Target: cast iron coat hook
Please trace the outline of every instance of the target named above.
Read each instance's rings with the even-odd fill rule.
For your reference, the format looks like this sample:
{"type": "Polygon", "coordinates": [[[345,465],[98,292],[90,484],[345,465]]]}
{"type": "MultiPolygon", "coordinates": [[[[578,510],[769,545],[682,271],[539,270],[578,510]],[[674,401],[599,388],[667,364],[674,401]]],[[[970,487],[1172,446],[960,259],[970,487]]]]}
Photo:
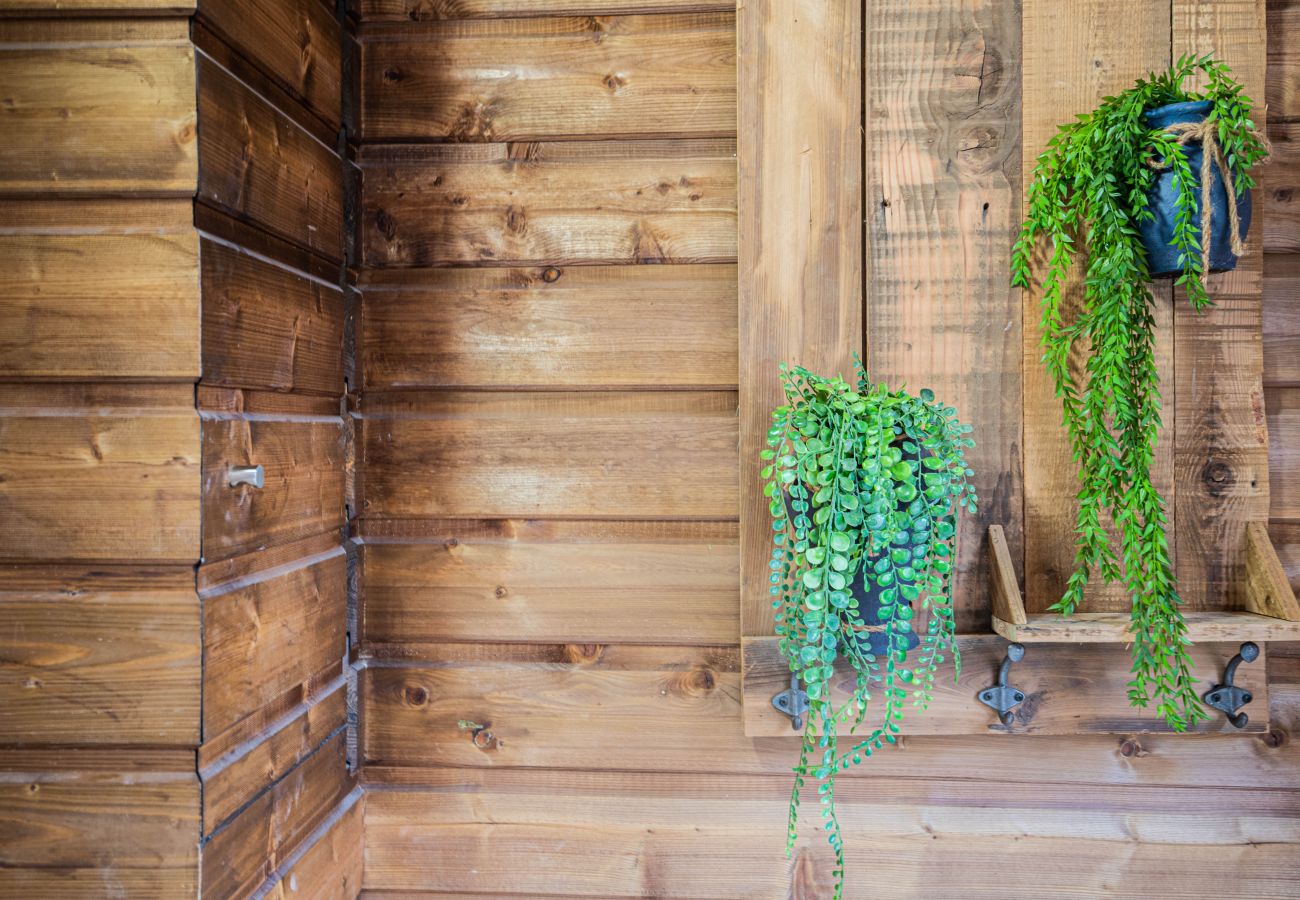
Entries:
{"type": "Polygon", "coordinates": [[[1008,726],[1012,724],[1014,717],[1012,710],[1025,699],[1025,693],[1009,683],[1010,670],[1013,663],[1022,660],[1025,654],[1025,647],[1019,643],[1010,643],[1007,648],[1006,655],[1000,666],[997,683],[979,693],[978,698],[981,702],[997,711],[1002,724],[1008,726]]]}
{"type": "Polygon", "coordinates": [[[1241,707],[1251,702],[1253,697],[1249,691],[1234,684],[1236,670],[1243,661],[1248,663],[1256,660],[1259,655],[1259,646],[1251,641],[1240,644],[1239,652],[1230,660],[1225,669],[1222,682],[1213,686],[1201,697],[1206,704],[1225,713],[1229,722],[1238,729],[1246,727],[1248,720],[1248,714],[1239,711],[1241,707]]]}

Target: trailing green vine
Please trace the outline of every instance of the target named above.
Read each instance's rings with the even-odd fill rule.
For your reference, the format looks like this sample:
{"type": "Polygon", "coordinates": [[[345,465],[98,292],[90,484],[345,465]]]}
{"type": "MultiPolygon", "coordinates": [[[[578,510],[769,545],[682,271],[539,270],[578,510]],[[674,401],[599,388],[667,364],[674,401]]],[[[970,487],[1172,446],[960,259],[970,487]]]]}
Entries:
{"type": "Polygon", "coordinates": [[[1147,196],[1161,169],[1171,170],[1178,192],[1173,241],[1182,271],[1176,281],[1198,312],[1211,303],[1203,282],[1198,201],[1199,183],[1175,134],[1147,126],[1144,112],[1177,101],[1208,100],[1212,105],[1208,116],[1238,192],[1254,186],[1248,169],[1268,154],[1250,117],[1253,104],[1224,64],[1207,57],[1183,57],[1164,74],[1153,74],[1117,96],[1105,98],[1097,109],[1060,128],[1038,160],[1027,194],[1028,213],[1012,255],[1012,283],[1028,289],[1036,250],[1045,241],[1041,309],[1043,360],[1054,382],[1078,470],[1078,545],[1074,570],[1055,609],[1067,615],[1075,611],[1094,572],[1107,582],[1121,581],[1132,598],[1134,676],[1129,685],[1129,700],[1137,707],[1155,701],[1158,713],[1178,732],[1206,717],[1196,695],[1184,622],[1168,548],[1165,506],[1151,479],[1152,456],[1161,422],[1152,297],[1146,252],[1139,236],[1139,224],[1152,219],[1147,196]],[[1078,243],[1087,244],[1086,274],[1080,307],[1068,318],[1062,296],[1078,243]],[[1201,94],[1185,90],[1184,83],[1199,72],[1207,83],[1201,94]],[[1119,535],[1119,554],[1113,547],[1102,518],[1107,512],[1119,535]],[[1087,358],[1081,371],[1070,363],[1081,355],[1087,358]]]}
{"type": "Polygon", "coordinates": [[[836,899],[843,897],[844,844],[834,804],[835,775],[898,738],[908,695],[920,709],[930,703],[936,668],[950,655],[959,669],[952,598],[958,512],[975,510],[976,498],[964,452],[975,444],[953,409],[937,402],[929,389],[918,397],[871,383],[857,360],[857,387],[839,377],[823,378],[801,368],[780,368],[787,403],[773,411],[762,472],[773,522],[770,586],[781,652],[806,689],[809,705],[790,804],[787,849],[793,849],[801,792],[808,778],[816,779],[824,828],[835,854],[836,899]],[[848,722],[854,730],[864,722],[874,681],[883,696],[883,722],[866,736],[842,750],[836,733],[848,722]],[[878,625],[866,625],[852,586],[859,577],[879,593],[878,625]],[[849,698],[837,704],[831,689],[837,659],[845,661],[856,673],[849,698]],[[917,625],[917,612],[928,613],[915,665],[909,667],[909,635],[917,625]],[[886,652],[877,660],[864,638],[872,628],[886,633],[886,652]]]}

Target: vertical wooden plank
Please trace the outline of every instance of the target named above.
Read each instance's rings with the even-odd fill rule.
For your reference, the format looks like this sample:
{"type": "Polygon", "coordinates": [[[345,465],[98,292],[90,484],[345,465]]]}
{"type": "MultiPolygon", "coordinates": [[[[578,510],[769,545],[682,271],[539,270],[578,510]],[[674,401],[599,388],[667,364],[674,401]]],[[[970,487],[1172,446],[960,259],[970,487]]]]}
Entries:
{"type": "MultiPolygon", "coordinates": [[[[1176,492],[1177,566],[1180,592],[1188,608],[1240,607],[1244,599],[1239,592],[1246,555],[1245,528],[1249,522],[1266,520],[1269,510],[1268,451],[1263,392],[1261,212],[1257,212],[1250,232],[1249,251],[1233,273],[1211,277],[1207,287],[1217,306],[1202,315],[1195,314],[1179,295],[1175,303],[1175,355],[1178,360],[1175,419],[1178,438],[1175,464],[1176,492]]],[[[1248,94],[1259,102],[1254,121],[1264,129],[1265,53],[1265,0],[1173,0],[1172,55],[1213,53],[1230,66],[1248,94]]]]}
{"type": "Polygon", "coordinates": [[[739,238],[742,632],[749,635],[772,634],[773,620],[766,579],[770,528],[757,470],[771,410],[781,399],[776,365],[783,360],[826,373],[851,373],[851,352],[862,348],[862,267],[860,87],[861,11],[858,3],[826,3],[821,0],[752,0],[738,9],[739,238]]]}
{"type": "MultiPolygon", "coordinates": [[[[1058,125],[1094,108],[1101,98],[1124,90],[1148,72],[1166,67],[1169,61],[1169,6],[1165,3],[1129,3],[1118,0],[1024,0],[1023,9],[1023,169],[1026,180],[1058,125]]],[[[1039,292],[1023,293],[1024,402],[1025,598],[1028,612],[1042,612],[1060,598],[1074,562],[1077,479],[1059,404],[1050,377],[1042,364],[1039,292]]],[[[1156,285],[1158,336],[1157,354],[1167,419],[1173,406],[1171,338],[1173,326],[1168,287],[1156,285]]],[[[1128,609],[1129,600],[1119,586],[1103,587],[1094,583],[1088,590],[1086,608],[1093,611],[1128,609]]],[[[1167,428],[1158,445],[1153,479],[1172,508],[1170,467],[1173,440],[1167,428]]],[[[1063,305],[1068,309],[1081,301],[1084,258],[1080,256],[1063,305]]]]}
{"type": "Polygon", "coordinates": [[[869,367],[873,377],[915,390],[928,385],[974,427],[977,446],[971,456],[981,503],[979,517],[963,525],[955,591],[958,631],[982,631],[988,628],[987,555],[982,551],[990,524],[1003,526],[1019,570],[1023,507],[1021,488],[1021,320],[1018,294],[1008,286],[1008,261],[1020,210],[1019,16],[1015,5],[985,0],[975,2],[882,0],[867,5],[865,76],[867,213],[869,271],[864,312],[869,367]]]}

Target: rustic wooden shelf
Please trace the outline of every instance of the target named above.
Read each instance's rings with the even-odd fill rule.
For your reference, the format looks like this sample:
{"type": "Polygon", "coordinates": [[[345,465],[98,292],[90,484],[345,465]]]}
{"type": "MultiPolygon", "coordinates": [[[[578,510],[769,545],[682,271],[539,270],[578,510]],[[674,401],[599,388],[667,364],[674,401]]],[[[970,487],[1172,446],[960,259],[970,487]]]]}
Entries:
{"type": "MultiPolygon", "coordinates": [[[[1186,612],[1188,636],[1194,643],[1218,641],[1300,641],[1300,608],[1264,525],[1254,522],[1246,528],[1247,552],[1244,592],[1246,610],[1186,612]]],[[[994,631],[1008,640],[1019,642],[1090,643],[1128,643],[1132,638],[1130,617],[1127,612],[1076,613],[1068,617],[1050,613],[1027,614],[1002,527],[990,525],[988,546],[992,597],[992,622],[994,631]]]]}

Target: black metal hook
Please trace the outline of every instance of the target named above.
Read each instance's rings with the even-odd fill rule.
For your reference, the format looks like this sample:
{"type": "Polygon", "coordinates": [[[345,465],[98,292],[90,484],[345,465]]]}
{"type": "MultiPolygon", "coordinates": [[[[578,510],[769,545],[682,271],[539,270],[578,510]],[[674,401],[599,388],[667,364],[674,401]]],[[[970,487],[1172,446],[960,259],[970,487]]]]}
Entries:
{"type": "Polygon", "coordinates": [[[799,674],[791,674],[790,688],[775,695],[772,701],[773,706],[779,711],[792,719],[792,728],[797,731],[803,729],[803,717],[810,705],[808,695],[799,685],[799,674]]]}
{"type": "Polygon", "coordinates": [[[1022,660],[1025,654],[1025,647],[1019,643],[1010,643],[1007,648],[1006,655],[1000,666],[997,683],[979,693],[978,698],[981,702],[997,711],[1002,725],[1010,726],[1015,718],[1012,710],[1025,699],[1025,693],[1009,683],[1010,670],[1013,663],[1022,660]]]}
{"type": "Polygon", "coordinates": [[[1254,662],[1259,656],[1259,646],[1252,642],[1245,642],[1240,645],[1239,652],[1230,660],[1225,669],[1222,682],[1214,685],[1201,697],[1206,704],[1225,713],[1229,722],[1236,728],[1244,728],[1249,721],[1247,713],[1239,712],[1241,707],[1251,702],[1253,697],[1249,691],[1234,684],[1234,680],[1237,668],[1243,662],[1254,662]]]}

